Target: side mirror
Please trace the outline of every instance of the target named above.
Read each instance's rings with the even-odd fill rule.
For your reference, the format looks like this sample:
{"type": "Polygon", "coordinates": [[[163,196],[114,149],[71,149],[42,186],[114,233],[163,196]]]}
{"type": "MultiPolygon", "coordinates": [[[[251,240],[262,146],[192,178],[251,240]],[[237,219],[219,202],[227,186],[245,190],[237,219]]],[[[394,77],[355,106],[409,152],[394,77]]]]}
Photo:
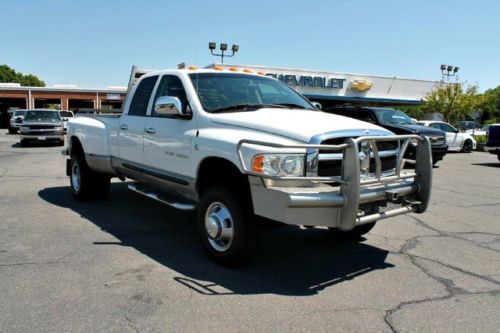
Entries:
{"type": "Polygon", "coordinates": [[[322,105],[318,102],[314,102],[314,101],[310,103],[317,109],[320,110],[322,110],[322,105]]]}
{"type": "Polygon", "coordinates": [[[171,96],[161,96],[156,99],[154,103],[154,111],[157,115],[166,116],[185,116],[182,112],[182,104],[179,98],[171,96]]]}

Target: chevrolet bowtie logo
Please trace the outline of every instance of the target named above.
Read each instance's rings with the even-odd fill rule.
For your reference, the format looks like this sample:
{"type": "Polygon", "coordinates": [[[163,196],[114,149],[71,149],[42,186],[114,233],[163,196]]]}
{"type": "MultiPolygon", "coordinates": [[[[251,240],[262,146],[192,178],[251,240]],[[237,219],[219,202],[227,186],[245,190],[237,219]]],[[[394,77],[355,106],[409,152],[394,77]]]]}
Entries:
{"type": "Polygon", "coordinates": [[[361,91],[367,91],[372,88],[372,83],[365,80],[354,80],[351,84],[351,89],[361,91]]]}

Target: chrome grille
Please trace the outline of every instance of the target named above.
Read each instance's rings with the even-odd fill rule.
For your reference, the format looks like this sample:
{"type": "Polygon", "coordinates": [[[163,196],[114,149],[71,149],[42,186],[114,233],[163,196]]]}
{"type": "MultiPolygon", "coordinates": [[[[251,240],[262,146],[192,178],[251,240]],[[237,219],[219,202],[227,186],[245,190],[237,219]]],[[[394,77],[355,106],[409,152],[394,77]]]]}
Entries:
{"type": "MultiPolygon", "coordinates": [[[[324,149],[320,149],[318,157],[318,176],[322,177],[337,176],[341,176],[342,170],[343,153],[324,149]]],[[[397,155],[399,151],[399,141],[382,141],[376,143],[379,152],[381,164],[381,172],[385,174],[394,174],[397,161],[397,155]]],[[[343,143],[347,138],[333,138],[322,141],[321,144],[328,145],[338,145],[343,143]]],[[[376,171],[376,163],[373,154],[371,153],[370,158],[369,176],[374,176],[376,171]]]]}
{"type": "Polygon", "coordinates": [[[444,136],[430,136],[428,137],[431,143],[431,145],[441,145],[445,144],[446,141],[444,136]]]}

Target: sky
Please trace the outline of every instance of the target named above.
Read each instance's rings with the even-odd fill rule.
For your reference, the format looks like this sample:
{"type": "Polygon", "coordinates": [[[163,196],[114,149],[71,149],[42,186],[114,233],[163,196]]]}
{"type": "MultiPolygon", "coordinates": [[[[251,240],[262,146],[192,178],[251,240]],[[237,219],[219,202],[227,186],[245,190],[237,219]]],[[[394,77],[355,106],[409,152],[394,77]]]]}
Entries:
{"type": "Polygon", "coordinates": [[[500,85],[500,1],[491,0],[349,0],[227,1],[163,0],[123,1],[105,0],[0,0],[0,64],[6,64],[20,72],[34,74],[49,84],[75,84],[81,87],[104,88],[110,86],[126,86],[132,65],[154,69],[175,68],[182,62],[202,67],[220,60],[209,53],[208,42],[238,44],[241,48],[234,57],[225,59],[228,64],[257,65],[318,70],[345,73],[357,73],[431,80],[441,79],[440,64],[447,64],[460,67],[458,80],[477,85],[481,91],[500,85]]]}

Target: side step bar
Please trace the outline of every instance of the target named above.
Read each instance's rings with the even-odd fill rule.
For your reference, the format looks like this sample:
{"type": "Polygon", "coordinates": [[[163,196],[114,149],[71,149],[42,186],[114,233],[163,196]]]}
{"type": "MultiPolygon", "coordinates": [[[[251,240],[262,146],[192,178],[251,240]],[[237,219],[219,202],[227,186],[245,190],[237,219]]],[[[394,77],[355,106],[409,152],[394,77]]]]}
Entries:
{"type": "Polygon", "coordinates": [[[137,183],[128,185],[128,188],[133,191],[147,197],[160,202],[167,205],[180,210],[193,210],[197,207],[194,203],[190,203],[186,201],[182,202],[174,200],[174,196],[163,193],[158,193],[153,191],[152,189],[137,183]]]}

